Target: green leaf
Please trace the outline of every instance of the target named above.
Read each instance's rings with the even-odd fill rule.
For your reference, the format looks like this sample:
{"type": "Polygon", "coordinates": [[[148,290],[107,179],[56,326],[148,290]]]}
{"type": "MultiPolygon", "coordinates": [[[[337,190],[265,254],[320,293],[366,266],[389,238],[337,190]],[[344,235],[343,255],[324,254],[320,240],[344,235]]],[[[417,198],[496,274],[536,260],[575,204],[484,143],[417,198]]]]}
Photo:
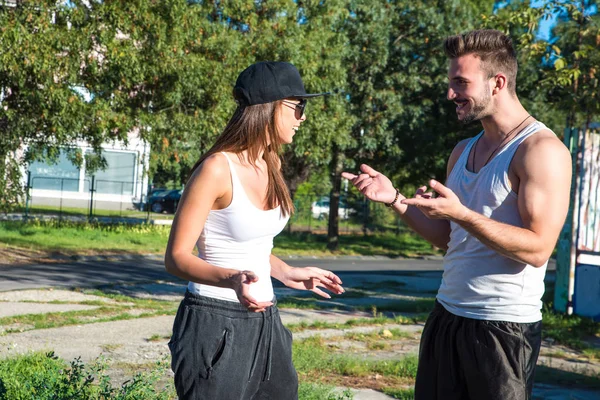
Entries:
{"type": "Polygon", "coordinates": [[[564,58],[559,58],[555,60],[554,64],[554,68],[558,71],[562,70],[566,66],[566,62],[564,58]]]}

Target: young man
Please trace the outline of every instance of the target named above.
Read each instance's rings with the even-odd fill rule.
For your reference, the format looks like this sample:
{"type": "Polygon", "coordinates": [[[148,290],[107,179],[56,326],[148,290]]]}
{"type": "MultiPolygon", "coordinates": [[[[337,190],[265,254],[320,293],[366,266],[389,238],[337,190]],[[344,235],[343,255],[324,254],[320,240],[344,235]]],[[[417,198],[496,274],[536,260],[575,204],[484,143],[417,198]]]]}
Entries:
{"type": "Polygon", "coordinates": [[[570,153],[553,132],[526,112],[516,95],[517,62],[511,40],[499,31],[479,30],[447,38],[443,45],[450,61],[448,99],[455,102],[458,119],[465,123],[480,121],[484,129],[480,134],[457,144],[448,161],[446,185],[432,179],[428,185],[437,195],[427,192],[427,186],[420,187],[413,198],[407,198],[398,192],[388,178],[366,165],[362,165],[360,174],[342,173],[369,199],[385,203],[394,209],[409,226],[435,246],[445,249],[444,272],[435,307],[426,323],[421,340],[415,399],[487,399],[527,399],[531,397],[534,371],[541,343],[541,311],[546,267],[568,210],[571,175],[570,153]]]}

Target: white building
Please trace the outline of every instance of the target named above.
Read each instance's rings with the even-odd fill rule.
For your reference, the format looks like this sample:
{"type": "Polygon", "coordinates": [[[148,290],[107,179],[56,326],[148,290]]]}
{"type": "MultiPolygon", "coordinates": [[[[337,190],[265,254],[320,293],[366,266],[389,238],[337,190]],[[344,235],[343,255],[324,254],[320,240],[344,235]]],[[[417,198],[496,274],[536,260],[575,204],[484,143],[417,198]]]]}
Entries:
{"type": "MultiPolygon", "coordinates": [[[[149,157],[150,147],[148,143],[140,139],[137,132],[131,132],[128,137],[128,144],[117,142],[102,145],[102,154],[107,162],[107,169],[94,172],[93,176],[86,171],[85,161],[80,168],[73,164],[68,158],[66,152],[61,153],[57,163],[35,161],[23,170],[23,186],[29,185],[30,206],[55,206],[88,208],[92,192],[92,180],[94,189],[93,196],[95,209],[136,209],[144,201],[147,193],[148,183],[147,167],[149,163],[149,157]]],[[[92,151],[86,142],[73,143],[85,154],[92,151]]]]}
{"type": "MultiPolygon", "coordinates": [[[[139,138],[139,130],[134,130],[128,134],[128,144],[117,141],[102,145],[103,155],[108,164],[105,170],[96,171],[92,176],[86,169],[85,163],[79,168],[68,159],[66,151],[61,153],[57,163],[45,162],[34,162],[22,168],[22,184],[29,189],[29,206],[53,206],[89,208],[92,195],[94,201],[93,208],[98,209],[135,209],[145,200],[148,186],[149,144],[139,138]]],[[[91,147],[85,141],[77,141],[71,145],[82,150],[83,154],[91,153],[91,147]]],[[[93,97],[84,87],[73,86],[73,90],[83,96],[87,102],[93,97]]],[[[20,3],[16,0],[0,1],[0,6],[16,7],[20,3]]],[[[26,142],[15,157],[21,158],[27,149],[26,142]]],[[[93,55],[102,60],[102,52],[100,48],[93,55]]],[[[117,39],[128,39],[127,35],[118,35],[117,39]]],[[[0,88],[0,103],[4,95],[2,88],[0,88]]]]}

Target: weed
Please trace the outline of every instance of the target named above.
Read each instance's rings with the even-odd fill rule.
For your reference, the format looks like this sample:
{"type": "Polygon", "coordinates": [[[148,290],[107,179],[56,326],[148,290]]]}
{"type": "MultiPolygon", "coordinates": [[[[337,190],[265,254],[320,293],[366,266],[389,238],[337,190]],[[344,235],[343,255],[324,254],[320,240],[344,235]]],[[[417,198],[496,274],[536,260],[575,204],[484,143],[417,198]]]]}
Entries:
{"type": "Polygon", "coordinates": [[[174,390],[171,384],[159,388],[158,381],[166,375],[168,368],[168,363],[166,359],[160,361],[154,364],[154,368],[149,372],[136,374],[132,378],[115,388],[106,372],[107,366],[105,359],[100,358],[90,365],[86,365],[78,358],[68,364],[52,352],[48,353],[36,352],[4,359],[0,363],[0,398],[7,399],[27,399],[34,398],[38,400],[65,399],[79,400],[100,399],[124,400],[129,399],[146,399],[167,400],[174,397],[174,390]]]}
{"type": "Polygon", "coordinates": [[[113,352],[123,346],[122,344],[105,344],[100,346],[103,351],[106,352],[113,352]]]}
{"type": "Polygon", "coordinates": [[[346,390],[340,393],[334,390],[334,388],[330,386],[313,383],[300,383],[299,385],[298,396],[299,400],[352,400],[353,396],[350,390],[346,390]]]}
{"type": "Polygon", "coordinates": [[[551,308],[551,304],[545,304],[543,311],[543,328],[542,333],[545,339],[550,338],[561,344],[576,350],[584,351],[587,356],[594,359],[600,358],[600,349],[589,344],[585,339],[600,335],[600,322],[596,322],[588,318],[575,315],[568,315],[557,313],[551,308]]]}
{"type": "Polygon", "coordinates": [[[167,340],[171,338],[171,336],[169,335],[161,335],[155,334],[148,338],[147,341],[152,342],[167,340]]]}
{"type": "Polygon", "coordinates": [[[386,350],[390,348],[391,346],[387,343],[386,343],[378,341],[376,342],[368,342],[367,344],[367,348],[370,350],[376,350],[374,351],[382,350],[386,350]]]}
{"type": "Polygon", "coordinates": [[[403,388],[384,388],[382,392],[396,399],[405,400],[414,400],[414,389],[410,388],[409,389],[403,388]]]}

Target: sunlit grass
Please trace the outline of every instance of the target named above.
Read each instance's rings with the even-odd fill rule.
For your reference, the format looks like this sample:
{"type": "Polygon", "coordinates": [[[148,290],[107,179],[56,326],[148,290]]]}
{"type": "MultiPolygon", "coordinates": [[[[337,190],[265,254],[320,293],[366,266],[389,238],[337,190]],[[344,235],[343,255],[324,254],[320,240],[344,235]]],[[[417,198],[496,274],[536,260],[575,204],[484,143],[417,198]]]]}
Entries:
{"type": "Polygon", "coordinates": [[[342,377],[351,377],[362,378],[374,374],[382,375],[395,385],[400,385],[415,379],[417,367],[417,356],[411,355],[392,360],[366,360],[343,354],[337,354],[331,351],[325,340],[319,336],[313,336],[305,340],[295,341],[293,350],[294,364],[300,376],[310,381],[317,381],[322,380],[328,383],[337,383],[342,382],[342,377]]]}
{"type": "Polygon", "coordinates": [[[171,227],[156,225],[111,225],[49,221],[31,221],[27,222],[3,221],[0,224],[0,243],[15,247],[54,252],[62,252],[68,254],[88,254],[94,252],[119,253],[164,253],[165,247],[171,227]]]}
{"type": "MultiPolygon", "coordinates": [[[[33,220],[27,221],[0,221],[0,243],[17,248],[71,254],[120,253],[164,254],[171,226],[144,224],[133,225],[119,224],[78,223],[54,220],[48,221],[33,220]]],[[[326,235],[305,233],[282,233],[275,238],[273,253],[278,256],[301,255],[320,256],[343,255],[376,255],[393,257],[429,254],[438,254],[429,244],[415,235],[406,232],[398,235],[391,233],[380,233],[365,235],[358,233],[340,236],[340,245],[336,251],[331,251],[326,248],[326,235]]]]}
{"type": "Polygon", "coordinates": [[[359,326],[374,326],[390,324],[411,324],[415,322],[414,320],[406,317],[400,316],[393,318],[380,317],[351,319],[341,323],[328,322],[324,321],[306,322],[302,322],[295,324],[287,324],[288,329],[293,332],[300,332],[308,330],[314,330],[335,329],[339,330],[359,326]]]}
{"type": "Polygon", "coordinates": [[[564,345],[572,349],[580,351],[588,358],[594,360],[600,359],[600,348],[590,345],[587,339],[595,337],[600,337],[600,322],[596,322],[589,318],[573,315],[567,315],[555,312],[552,308],[550,303],[543,308],[543,325],[542,334],[545,339],[551,338],[557,343],[564,345]]]}
{"type": "MultiPolygon", "coordinates": [[[[139,299],[127,296],[106,294],[96,289],[93,294],[99,296],[107,297],[115,301],[109,304],[98,301],[92,302],[88,301],[67,303],[70,304],[95,305],[99,306],[95,309],[60,312],[54,312],[39,314],[26,314],[0,318],[0,326],[10,327],[3,334],[35,329],[41,329],[104,322],[168,315],[175,315],[178,306],[178,302],[156,300],[150,299],[139,299]]],[[[67,304],[65,301],[60,304],[67,304]]]]}
{"type": "Polygon", "coordinates": [[[302,232],[286,233],[277,236],[274,241],[274,253],[279,256],[294,255],[361,255],[372,256],[376,255],[392,257],[410,257],[422,255],[441,254],[432,247],[428,242],[409,232],[404,232],[397,235],[393,233],[375,233],[367,235],[356,233],[339,236],[339,245],[337,250],[333,252],[327,249],[327,235],[302,232]]]}

